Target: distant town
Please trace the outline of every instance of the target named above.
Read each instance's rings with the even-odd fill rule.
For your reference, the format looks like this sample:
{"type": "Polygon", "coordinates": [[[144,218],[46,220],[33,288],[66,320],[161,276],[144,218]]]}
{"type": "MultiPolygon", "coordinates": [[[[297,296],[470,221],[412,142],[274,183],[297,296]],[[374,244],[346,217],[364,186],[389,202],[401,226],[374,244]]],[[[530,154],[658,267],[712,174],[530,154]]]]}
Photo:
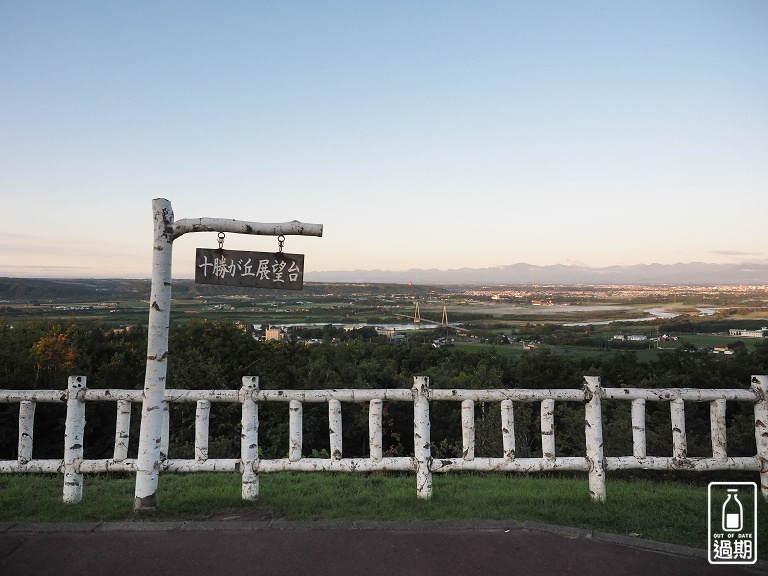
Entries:
{"type": "MultiPolygon", "coordinates": [[[[389,343],[416,341],[437,347],[452,346],[473,350],[491,346],[517,353],[546,348],[561,354],[593,354],[628,348],[647,355],[661,350],[687,346],[727,355],[768,336],[768,286],[739,284],[709,286],[687,285],[476,285],[472,286],[365,283],[305,283],[302,292],[222,287],[196,284],[188,280],[176,280],[173,287],[172,322],[216,321],[231,322],[253,334],[254,338],[311,343],[357,337],[389,343]]],[[[37,280],[0,278],[0,321],[11,325],[37,320],[102,326],[106,330],[125,330],[147,324],[149,289],[148,280],[37,280]]]]}

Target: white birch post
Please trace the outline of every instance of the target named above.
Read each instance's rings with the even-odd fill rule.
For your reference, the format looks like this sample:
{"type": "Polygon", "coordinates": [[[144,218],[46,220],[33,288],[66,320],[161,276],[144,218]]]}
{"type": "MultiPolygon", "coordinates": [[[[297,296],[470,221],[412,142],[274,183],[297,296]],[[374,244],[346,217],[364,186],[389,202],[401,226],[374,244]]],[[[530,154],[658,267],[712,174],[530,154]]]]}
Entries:
{"type": "Polygon", "coordinates": [[[67,411],[65,425],[64,472],[63,503],[77,503],[82,500],[83,484],[83,475],[78,471],[83,458],[83,442],[85,423],[85,405],[83,394],[86,388],[86,376],[70,376],[68,380],[68,388],[67,411]]]}
{"type": "Polygon", "coordinates": [[[303,406],[301,402],[297,400],[291,400],[289,404],[289,461],[299,461],[302,455],[303,433],[303,406]]]}
{"type": "Polygon", "coordinates": [[[462,428],[462,444],[463,442],[462,456],[464,460],[474,460],[475,454],[475,408],[473,399],[462,400],[461,406],[462,428]]]}
{"type": "Polygon", "coordinates": [[[382,421],[383,401],[379,399],[370,400],[369,409],[369,447],[371,460],[376,461],[380,461],[383,457],[382,421]]]}
{"type": "Polygon", "coordinates": [[[186,219],[175,221],[171,203],[163,198],[153,199],[154,238],[148,333],[147,361],[142,406],[142,421],[136,465],[136,484],[134,498],[134,509],[152,511],[159,507],[158,487],[159,473],[162,463],[161,451],[163,420],[162,409],[167,371],[168,339],[170,320],[172,269],[172,241],[187,233],[198,232],[230,232],[242,234],[279,236],[286,235],[322,236],[322,225],[301,223],[297,221],[276,224],[250,222],[219,218],[186,219]]]}
{"type": "Polygon", "coordinates": [[[585,413],[586,458],[588,463],[589,489],[591,498],[596,501],[605,501],[606,495],[602,424],[601,403],[602,391],[600,377],[585,376],[584,387],[586,400],[585,413]]]}
{"type": "Polygon", "coordinates": [[[641,459],[647,457],[646,422],[646,414],[645,405],[646,401],[643,399],[636,399],[631,401],[631,414],[633,441],[633,454],[635,458],[641,459]]]}
{"type": "Polygon", "coordinates": [[[754,408],[755,426],[755,434],[757,450],[757,458],[760,464],[760,475],[761,491],[765,500],[768,501],[768,376],[764,375],[757,375],[752,377],[752,388],[755,393],[756,400],[754,408]]]}
{"type": "Polygon", "coordinates": [[[723,460],[727,459],[726,415],[726,400],[722,399],[718,399],[710,402],[710,417],[711,439],[713,458],[719,460],[723,460]]]}
{"type": "Polygon", "coordinates": [[[508,460],[513,460],[515,457],[516,444],[515,443],[514,416],[513,400],[505,400],[501,402],[501,418],[503,441],[503,457],[508,460]]]}
{"type": "Polygon", "coordinates": [[[685,460],[687,457],[687,444],[685,422],[685,415],[684,402],[681,398],[677,398],[670,401],[671,420],[673,443],[673,459],[680,460],[685,460]]]}
{"type": "Polygon", "coordinates": [[[198,400],[196,404],[195,429],[195,460],[199,463],[208,459],[209,434],[209,430],[211,403],[209,400],[198,400]]]}
{"type": "Polygon", "coordinates": [[[414,383],[412,388],[414,396],[414,458],[416,466],[417,494],[418,499],[430,499],[432,494],[431,453],[430,421],[429,416],[429,377],[418,376],[414,378],[414,383]]]}
{"type": "Polygon", "coordinates": [[[342,459],[342,413],[341,402],[335,399],[328,400],[329,420],[329,436],[330,458],[336,460],[342,459]]]}
{"type": "Polygon", "coordinates": [[[113,457],[114,461],[119,462],[127,459],[130,433],[131,407],[131,402],[126,400],[118,400],[117,407],[115,437],[115,443],[113,457]]]}
{"type": "Polygon", "coordinates": [[[35,413],[36,403],[31,401],[21,401],[19,405],[19,425],[18,448],[18,463],[25,464],[32,459],[33,444],[34,417],[35,413]]]}
{"type": "Polygon", "coordinates": [[[259,493],[259,476],[254,470],[254,464],[258,459],[258,430],[259,426],[258,415],[258,404],[253,399],[253,393],[259,389],[259,377],[247,376],[242,379],[241,393],[243,397],[241,428],[241,445],[242,499],[250,501],[257,500],[259,493]]]}
{"type": "Polygon", "coordinates": [[[554,415],[555,403],[553,399],[546,399],[541,401],[540,411],[541,415],[542,454],[544,459],[553,462],[555,459],[555,446],[554,415]]]}
{"type": "Polygon", "coordinates": [[[171,298],[173,226],[174,216],[170,201],[156,198],[153,202],[154,226],[154,239],[148,332],[147,359],[142,407],[142,416],[136,467],[136,482],[134,498],[134,510],[156,510],[160,504],[157,492],[161,462],[161,446],[163,431],[163,410],[167,364],[171,298]]]}

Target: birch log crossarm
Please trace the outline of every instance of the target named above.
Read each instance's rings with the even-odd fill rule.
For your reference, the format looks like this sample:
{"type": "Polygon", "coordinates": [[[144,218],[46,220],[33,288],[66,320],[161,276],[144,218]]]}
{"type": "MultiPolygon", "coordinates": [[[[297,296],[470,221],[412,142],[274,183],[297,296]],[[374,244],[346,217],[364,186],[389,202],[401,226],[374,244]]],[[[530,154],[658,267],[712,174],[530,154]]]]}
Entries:
{"type": "Polygon", "coordinates": [[[198,232],[228,232],[241,234],[277,236],[296,235],[321,237],[323,232],[323,225],[317,224],[303,223],[295,220],[281,223],[259,223],[220,218],[200,218],[196,219],[182,219],[174,222],[171,237],[172,241],[187,233],[198,232]]]}

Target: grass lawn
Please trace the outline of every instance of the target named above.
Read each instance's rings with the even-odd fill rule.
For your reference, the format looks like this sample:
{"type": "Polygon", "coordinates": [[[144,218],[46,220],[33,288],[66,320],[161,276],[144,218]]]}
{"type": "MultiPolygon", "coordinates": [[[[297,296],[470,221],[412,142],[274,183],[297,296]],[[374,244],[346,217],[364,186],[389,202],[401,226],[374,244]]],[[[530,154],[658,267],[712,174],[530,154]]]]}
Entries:
{"type": "MultiPolygon", "coordinates": [[[[242,502],[240,495],[240,475],[234,474],[162,475],[160,485],[160,511],[148,515],[132,512],[134,476],[108,474],[87,476],[83,501],[75,505],[64,505],[61,500],[62,481],[60,476],[26,475],[0,475],[0,522],[64,522],[127,520],[203,520],[235,516],[246,519],[329,520],[528,520],[634,536],[646,539],[700,548],[707,546],[707,486],[639,480],[608,479],[606,503],[594,503],[589,499],[587,476],[482,474],[435,475],[432,500],[417,500],[414,475],[359,475],[279,473],[260,476],[260,499],[256,502],[242,502]]],[[[758,538],[760,558],[768,559],[768,521],[759,522],[758,538]]],[[[760,498],[758,519],[768,518],[768,505],[760,498]]]]}

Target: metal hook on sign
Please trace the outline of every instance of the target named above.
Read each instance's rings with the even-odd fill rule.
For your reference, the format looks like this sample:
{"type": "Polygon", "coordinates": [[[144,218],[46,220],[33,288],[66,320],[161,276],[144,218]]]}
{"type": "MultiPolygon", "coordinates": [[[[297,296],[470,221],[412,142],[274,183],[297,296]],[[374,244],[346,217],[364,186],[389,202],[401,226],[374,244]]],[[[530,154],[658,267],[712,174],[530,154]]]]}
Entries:
{"type": "Polygon", "coordinates": [[[282,253],[285,240],[285,238],[283,235],[279,235],[281,236],[278,236],[278,244],[279,252],[282,253]]]}
{"type": "Polygon", "coordinates": [[[218,235],[218,240],[219,250],[223,250],[223,246],[225,237],[225,235],[223,232],[219,232],[218,235]]]}

